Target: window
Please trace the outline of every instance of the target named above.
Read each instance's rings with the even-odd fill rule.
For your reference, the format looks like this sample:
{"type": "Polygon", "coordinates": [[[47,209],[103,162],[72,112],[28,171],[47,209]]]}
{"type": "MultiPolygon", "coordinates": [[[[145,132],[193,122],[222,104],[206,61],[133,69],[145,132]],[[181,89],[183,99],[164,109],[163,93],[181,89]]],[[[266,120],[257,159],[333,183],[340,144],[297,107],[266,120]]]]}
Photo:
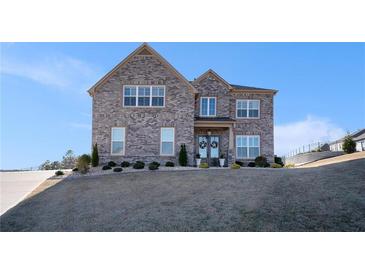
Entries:
{"type": "Polygon", "coordinates": [[[174,154],[174,128],[161,128],[161,135],[160,154],[162,155],[166,155],[173,156],[174,154]]]}
{"type": "Polygon", "coordinates": [[[216,98],[214,97],[201,97],[200,110],[200,116],[216,116],[216,98]]]}
{"type": "Polygon", "coordinates": [[[258,100],[237,100],[236,105],[236,117],[239,118],[257,118],[259,117],[259,113],[260,101],[258,100]]]}
{"type": "Polygon", "coordinates": [[[124,86],[124,107],[135,107],[137,106],[142,107],[164,107],[165,97],[165,86],[124,86]]]}
{"type": "Polygon", "coordinates": [[[237,136],[236,137],[236,157],[239,159],[245,159],[243,158],[249,159],[253,159],[259,156],[260,154],[260,140],[259,136],[251,136],[239,135],[237,136]]]}
{"type": "Polygon", "coordinates": [[[125,128],[123,127],[114,127],[112,128],[111,145],[111,154],[116,155],[124,155],[125,147],[125,128]]]}
{"type": "Polygon", "coordinates": [[[136,87],[125,87],[124,90],[124,105],[127,106],[136,106],[136,87]]]}

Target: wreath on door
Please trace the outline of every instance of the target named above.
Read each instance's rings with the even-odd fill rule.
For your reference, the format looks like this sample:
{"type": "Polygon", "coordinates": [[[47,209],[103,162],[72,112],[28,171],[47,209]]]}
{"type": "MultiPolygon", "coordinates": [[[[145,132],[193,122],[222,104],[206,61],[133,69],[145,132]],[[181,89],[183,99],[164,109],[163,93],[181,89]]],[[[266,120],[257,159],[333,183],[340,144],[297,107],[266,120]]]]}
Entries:
{"type": "Polygon", "coordinates": [[[213,141],[211,144],[212,149],[213,148],[217,148],[218,146],[218,142],[217,141],[213,141]]]}
{"type": "Polygon", "coordinates": [[[202,149],[206,148],[207,144],[207,142],[206,141],[202,141],[199,143],[199,147],[202,149]]]}

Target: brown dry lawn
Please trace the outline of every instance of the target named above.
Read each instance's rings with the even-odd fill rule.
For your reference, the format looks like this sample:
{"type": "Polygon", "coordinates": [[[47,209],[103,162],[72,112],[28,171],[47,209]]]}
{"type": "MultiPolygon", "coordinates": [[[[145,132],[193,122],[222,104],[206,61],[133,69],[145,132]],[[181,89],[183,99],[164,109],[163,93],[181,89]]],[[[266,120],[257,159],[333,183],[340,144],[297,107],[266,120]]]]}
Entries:
{"type": "Polygon", "coordinates": [[[114,174],[96,177],[69,179],[56,183],[49,183],[39,191],[0,217],[1,231],[365,231],[365,158],[316,168],[296,169],[262,169],[248,168],[237,170],[219,170],[160,172],[147,172],[128,174],[114,174]]]}

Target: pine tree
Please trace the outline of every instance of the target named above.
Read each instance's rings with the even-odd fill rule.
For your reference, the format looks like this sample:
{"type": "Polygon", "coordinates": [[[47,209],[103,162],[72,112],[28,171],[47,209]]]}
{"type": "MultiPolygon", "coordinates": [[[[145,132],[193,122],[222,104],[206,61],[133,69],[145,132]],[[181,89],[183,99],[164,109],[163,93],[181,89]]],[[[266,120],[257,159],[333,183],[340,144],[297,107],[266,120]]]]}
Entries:
{"type": "Polygon", "coordinates": [[[187,166],[187,153],[186,149],[185,144],[182,144],[180,149],[179,158],[179,162],[180,166],[187,166]]]}
{"type": "Polygon", "coordinates": [[[98,150],[97,143],[95,143],[94,147],[93,145],[92,158],[92,166],[95,167],[99,165],[99,159],[98,150]]]}

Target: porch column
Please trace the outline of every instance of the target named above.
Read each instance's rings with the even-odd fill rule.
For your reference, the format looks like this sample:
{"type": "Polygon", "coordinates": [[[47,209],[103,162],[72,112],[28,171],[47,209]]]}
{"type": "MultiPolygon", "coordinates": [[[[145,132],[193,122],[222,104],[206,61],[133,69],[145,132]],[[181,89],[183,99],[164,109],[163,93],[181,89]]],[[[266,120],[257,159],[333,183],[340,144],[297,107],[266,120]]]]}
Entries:
{"type": "Polygon", "coordinates": [[[229,126],[229,149],[232,150],[233,150],[234,147],[234,143],[233,134],[232,126],[229,126]]]}
{"type": "Polygon", "coordinates": [[[232,125],[230,125],[229,128],[229,145],[227,161],[228,161],[228,166],[229,166],[233,163],[234,159],[233,161],[234,153],[234,141],[232,125]]]}

